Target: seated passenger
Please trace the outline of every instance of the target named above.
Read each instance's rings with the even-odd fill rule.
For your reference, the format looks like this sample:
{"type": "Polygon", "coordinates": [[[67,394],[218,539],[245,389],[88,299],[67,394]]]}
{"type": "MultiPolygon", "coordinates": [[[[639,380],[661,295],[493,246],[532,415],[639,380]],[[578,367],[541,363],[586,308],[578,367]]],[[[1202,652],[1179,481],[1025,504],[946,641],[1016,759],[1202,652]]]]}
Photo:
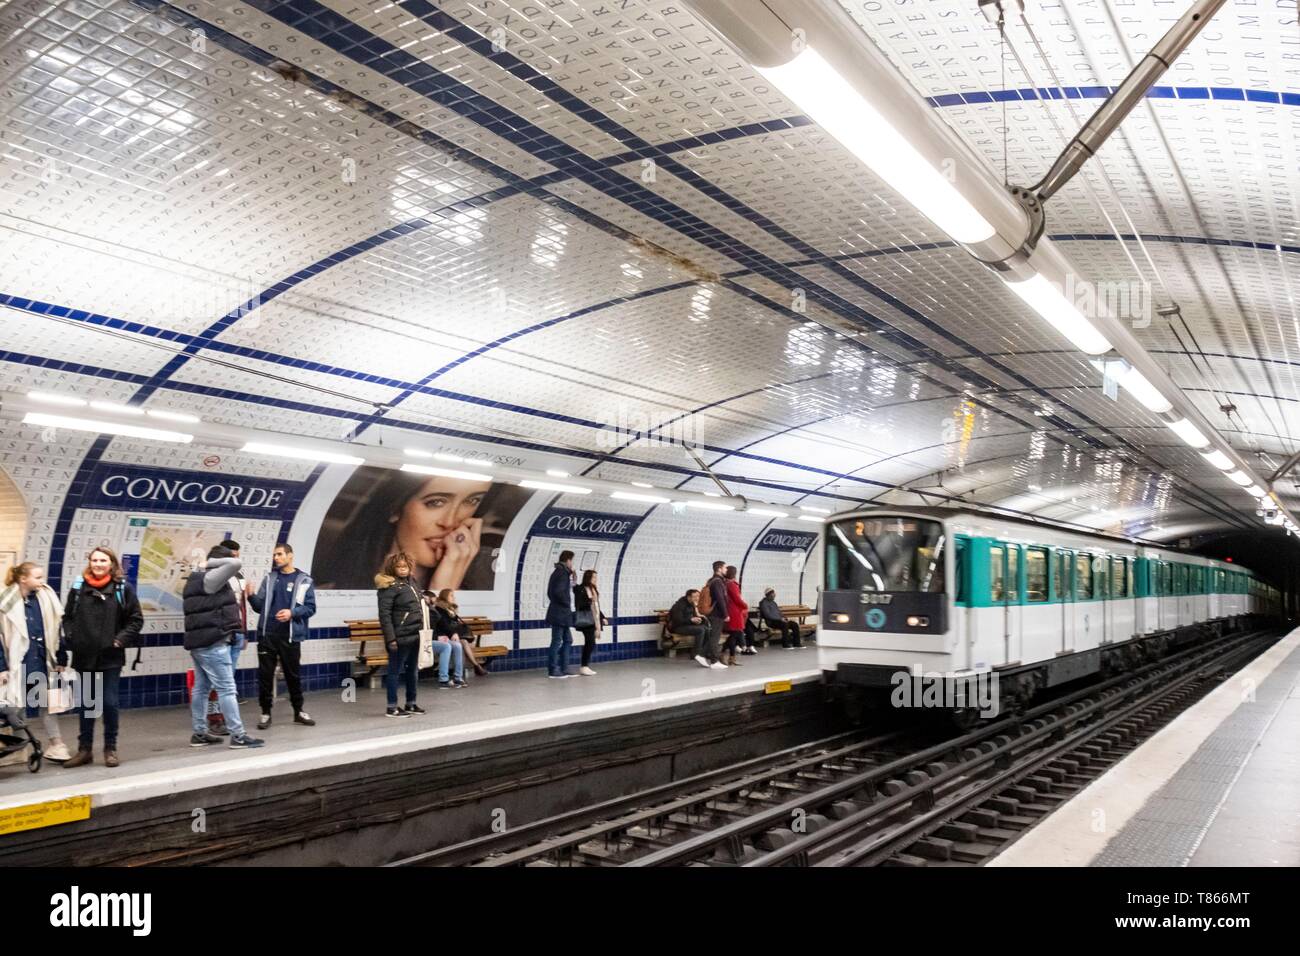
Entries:
{"type": "MultiPolygon", "coordinates": [[[[450,646],[453,675],[451,681],[456,686],[466,686],[467,682],[463,679],[464,660],[469,659],[478,674],[487,672],[474,660],[472,648],[473,635],[469,626],[459,616],[455,592],[451,589],[443,589],[438,594],[434,606],[433,630],[436,641],[450,646]]],[[[439,657],[440,683],[446,687],[448,669],[444,658],[439,657]]]]}
{"type": "Polygon", "coordinates": [[[691,589],[675,602],[669,612],[668,628],[670,633],[689,637],[698,642],[710,633],[710,624],[698,610],[700,591],[696,589],[691,589]]]}
{"type": "Polygon", "coordinates": [[[799,627],[794,621],[784,618],[776,599],[776,593],[774,589],[770,588],[765,591],[764,597],[759,606],[759,612],[769,629],[780,633],[783,649],[802,648],[800,631],[799,627]]]}

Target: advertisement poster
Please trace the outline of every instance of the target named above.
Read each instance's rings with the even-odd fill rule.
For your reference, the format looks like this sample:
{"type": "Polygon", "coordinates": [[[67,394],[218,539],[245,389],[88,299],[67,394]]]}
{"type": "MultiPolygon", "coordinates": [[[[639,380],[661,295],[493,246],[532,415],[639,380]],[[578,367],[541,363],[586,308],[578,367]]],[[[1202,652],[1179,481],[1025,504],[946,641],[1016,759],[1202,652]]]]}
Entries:
{"type": "Polygon", "coordinates": [[[413,561],[417,586],[435,591],[447,588],[469,592],[491,592],[497,582],[497,561],[506,532],[533,493],[514,484],[425,475],[363,465],[350,476],[334,498],[323,519],[312,558],[312,568],[318,590],[373,590],[373,580],[388,555],[401,550],[413,561]]]}

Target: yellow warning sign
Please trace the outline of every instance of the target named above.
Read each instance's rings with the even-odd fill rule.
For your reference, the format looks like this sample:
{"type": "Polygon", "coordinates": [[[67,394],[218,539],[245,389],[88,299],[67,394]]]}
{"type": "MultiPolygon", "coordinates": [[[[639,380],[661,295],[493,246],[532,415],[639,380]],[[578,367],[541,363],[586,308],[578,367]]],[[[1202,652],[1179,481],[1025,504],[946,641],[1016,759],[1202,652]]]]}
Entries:
{"type": "Polygon", "coordinates": [[[776,693],[787,692],[792,689],[792,682],[789,680],[780,680],[776,681],[770,681],[765,683],[765,694],[772,694],[776,693]]]}
{"type": "Polygon", "coordinates": [[[59,800],[21,806],[0,810],[0,835],[41,828],[90,818],[91,799],[89,795],[69,797],[59,800]]]}

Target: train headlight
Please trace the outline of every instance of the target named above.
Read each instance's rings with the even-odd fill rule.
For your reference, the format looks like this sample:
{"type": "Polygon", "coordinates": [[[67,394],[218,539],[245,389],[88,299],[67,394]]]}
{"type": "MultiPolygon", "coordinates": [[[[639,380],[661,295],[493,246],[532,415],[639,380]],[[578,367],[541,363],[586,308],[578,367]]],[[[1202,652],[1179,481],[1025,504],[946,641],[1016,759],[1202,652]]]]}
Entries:
{"type": "Polygon", "coordinates": [[[909,627],[927,627],[929,624],[929,619],[925,616],[914,616],[916,615],[907,617],[906,622],[909,627]]]}
{"type": "Polygon", "coordinates": [[[831,619],[832,623],[841,624],[846,624],[850,623],[850,615],[845,613],[836,613],[831,615],[831,619]]]}

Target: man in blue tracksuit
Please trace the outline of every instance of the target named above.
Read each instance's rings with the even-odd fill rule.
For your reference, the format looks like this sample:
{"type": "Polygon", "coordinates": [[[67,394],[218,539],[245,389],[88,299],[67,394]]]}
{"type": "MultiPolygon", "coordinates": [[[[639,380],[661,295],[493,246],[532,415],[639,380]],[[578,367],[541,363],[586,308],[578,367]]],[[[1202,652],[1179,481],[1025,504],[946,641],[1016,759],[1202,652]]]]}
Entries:
{"type": "Polygon", "coordinates": [[[293,550],[288,543],[278,543],[273,552],[274,568],[263,580],[255,594],[248,585],[249,603],[260,616],[258,624],[259,697],[260,709],[259,730],[270,726],[275,689],[275,674],[277,663],[282,669],[289,692],[295,723],[312,726],[316,723],[303,709],[304,701],[300,676],[301,646],[308,636],[308,621],[316,610],[314,583],[308,573],[293,566],[293,550]]]}
{"type": "Polygon", "coordinates": [[[551,641],[548,654],[548,677],[554,679],[568,678],[567,665],[572,638],[571,631],[575,618],[573,568],[574,551],[565,550],[560,553],[559,558],[550,576],[547,589],[548,607],[545,620],[551,627],[551,641]]]}

